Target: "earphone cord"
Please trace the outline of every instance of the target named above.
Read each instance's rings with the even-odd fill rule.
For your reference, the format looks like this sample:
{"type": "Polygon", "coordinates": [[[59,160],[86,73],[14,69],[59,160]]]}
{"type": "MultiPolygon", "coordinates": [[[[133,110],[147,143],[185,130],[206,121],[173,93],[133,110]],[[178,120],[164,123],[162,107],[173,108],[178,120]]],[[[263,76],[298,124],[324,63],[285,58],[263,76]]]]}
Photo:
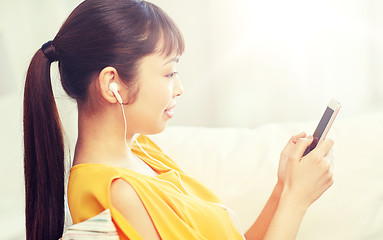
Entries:
{"type": "MultiPolygon", "coordinates": [[[[174,171],[175,172],[180,183],[183,189],[191,196],[202,201],[204,201],[190,192],[184,185],[181,179],[179,172],[174,169],[171,168],[162,162],[150,156],[142,147],[137,140],[137,138],[134,138],[134,139],[136,143],[145,155],[154,161],[160,164],[164,167],[174,171]]],[[[243,234],[243,230],[240,222],[238,217],[233,210],[223,204],[210,202],[211,203],[224,209],[230,213],[234,216],[238,225],[238,229],[243,239],[245,239],[245,237],[243,234]]],[[[125,113],[122,102],[120,103],[124,120],[124,139],[126,146],[127,147],[128,147],[127,140],[126,142],[127,125],[125,113]]],[[[169,184],[176,188],[180,193],[184,194],[184,192],[179,189],[176,185],[168,181],[160,179],[156,177],[154,177],[158,180],[169,184]]]]}
{"type": "MultiPolygon", "coordinates": [[[[171,168],[160,161],[150,156],[142,147],[139,143],[135,137],[135,142],[146,156],[165,167],[175,172],[180,183],[183,189],[191,196],[202,201],[205,201],[196,196],[189,191],[188,190],[184,185],[181,179],[179,172],[174,169],[171,168]]],[[[239,219],[236,213],[231,209],[225,205],[221,203],[217,203],[209,202],[224,209],[230,213],[234,216],[237,223],[237,227],[243,239],[246,239],[244,235],[243,234],[243,230],[239,219]]],[[[168,181],[160,179],[156,177],[155,178],[160,181],[165,182],[175,187],[180,193],[184,194],[184,192],[179,189],[176,185],[168,181]]]]}
{"type": "Polygon", "coordinates": [[[127,148],[128,146],[126,139],[127,129],[127,125],[126,118],[123,105],[121,102],[120,105],[121,107],[124,120],[124,139],[126,146],[127,148]]]}

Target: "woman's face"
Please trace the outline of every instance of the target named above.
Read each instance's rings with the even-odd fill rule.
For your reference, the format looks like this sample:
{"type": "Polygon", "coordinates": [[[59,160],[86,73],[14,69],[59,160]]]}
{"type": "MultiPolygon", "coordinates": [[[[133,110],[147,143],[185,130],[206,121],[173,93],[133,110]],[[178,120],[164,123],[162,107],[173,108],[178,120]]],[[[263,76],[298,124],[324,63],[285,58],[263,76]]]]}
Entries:
{"type": "Polygon", "coordinates": [[[175,54],[167,57],[165,55],[153,54],[145,57],[140,61],[137,73],[139,91],[135,102],[126,106],[126,117],[129,131],[134,131],[134,133],[149,134],[155,134],[164,130],[168,121],[174,116],[174,107],[176,103],[175,98],[183,93],[183,88],[179,79],[176,73],[176,66],[179,59],[175,54]]]}

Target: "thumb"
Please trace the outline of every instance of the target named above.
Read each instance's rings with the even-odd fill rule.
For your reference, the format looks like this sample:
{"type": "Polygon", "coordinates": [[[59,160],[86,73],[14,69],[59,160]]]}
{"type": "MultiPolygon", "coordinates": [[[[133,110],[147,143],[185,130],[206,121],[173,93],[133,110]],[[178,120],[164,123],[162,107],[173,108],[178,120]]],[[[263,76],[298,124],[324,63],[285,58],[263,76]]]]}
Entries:
{"type": "Polygon", "coordinates": [[[301,138],[297,140],[295,148],[292,152],[292,154],[290,155],[293,161],[297,161],[299,162],[303,155],[307,147],[312,143],[313,139],[313,137],[311,136],[306,137],[308,138],[301,138]]]}
{"type": "Polygon", "coordinates": [[[291,137],[286,145],[282,151],[282,155],[286,155],[287,158],[287,155],[290,151],[295,145],[297,141],[301,138],[302,138],[306,137],[306,133],[304,132],[302,132],[298,134],[291,137]]]}

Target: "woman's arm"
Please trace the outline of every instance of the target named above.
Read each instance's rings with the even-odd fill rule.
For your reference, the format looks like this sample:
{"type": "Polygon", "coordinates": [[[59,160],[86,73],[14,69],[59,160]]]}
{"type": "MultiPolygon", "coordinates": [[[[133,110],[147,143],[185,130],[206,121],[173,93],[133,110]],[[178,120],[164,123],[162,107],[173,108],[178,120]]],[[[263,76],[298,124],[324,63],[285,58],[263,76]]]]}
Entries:
{"type": "Polygon", "coordinates": [[[121,214],[133,227],[143,239],[159,240],[160,238],[154,225],[144,205],[136,192],[132,186],[127,182],[122,179],[118,179],[112,182],[111,189],[111,200],[113,207],[117,209],[121,214]]]}
{"type": "Polygon", "coordinates": [[[312,137],[308,138],[300,138],[306,135],[302,133],[291,138],[281,155],[280,168],[278,172],[278,182],[266,205],[257,220],[245,235],[247,239],[262,239],[275,240],[279,239],[294,240],[304,215],[308,207],[326,191],[331,186],[333,182],[329,164],[324,158],[331,148],[334,143],[330,140],[326,140],[309,154],[302,158],[304,150],[312,141],[312,137]]]}
{"type": "Polygon", "coordinates": [[[278,170],[278,181],[271,195],[261,213],[255,222],[245,234],[246,239],[252,239],[256,240],[264,238],[271,222],[278,207],[280,199],[283,190],[285,175],[285,171],[287,163],[289,156],[295,147],[297,141],[301,138],[307,137],[305,132],[300,133],[291,137],[289,141],[284,148],[281,153],[278,170]]]}
{"type": "Polygon", "coordinates": [[[263,239],[266,234],[267,231],[277,209],[279,204],[280,199],[283,189],[283,183],[280,181],[278,181],[271,195],[261,213],[258,217],[257,219],[247,232],[245,233],[245,237],[246,239],[259,240],[263,239]]]}

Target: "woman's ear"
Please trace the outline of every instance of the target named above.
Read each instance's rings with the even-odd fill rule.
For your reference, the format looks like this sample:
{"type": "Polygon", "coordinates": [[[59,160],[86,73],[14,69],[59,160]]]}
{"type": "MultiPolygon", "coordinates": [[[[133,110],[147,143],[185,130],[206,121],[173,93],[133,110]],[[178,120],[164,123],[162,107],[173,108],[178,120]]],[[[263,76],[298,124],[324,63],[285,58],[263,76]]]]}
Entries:
{"type": "Polygon", "coordinates": [[[117,100],[114,94],[109,88],[110,83],[115,82],[121,87],[121,80],[119,77],[117,70],[113,67],[105,67],[100,73],[98,77],[98,83],[101,95],[105,100],[111,103],[115,103],[118,101],[117,100]]]}

